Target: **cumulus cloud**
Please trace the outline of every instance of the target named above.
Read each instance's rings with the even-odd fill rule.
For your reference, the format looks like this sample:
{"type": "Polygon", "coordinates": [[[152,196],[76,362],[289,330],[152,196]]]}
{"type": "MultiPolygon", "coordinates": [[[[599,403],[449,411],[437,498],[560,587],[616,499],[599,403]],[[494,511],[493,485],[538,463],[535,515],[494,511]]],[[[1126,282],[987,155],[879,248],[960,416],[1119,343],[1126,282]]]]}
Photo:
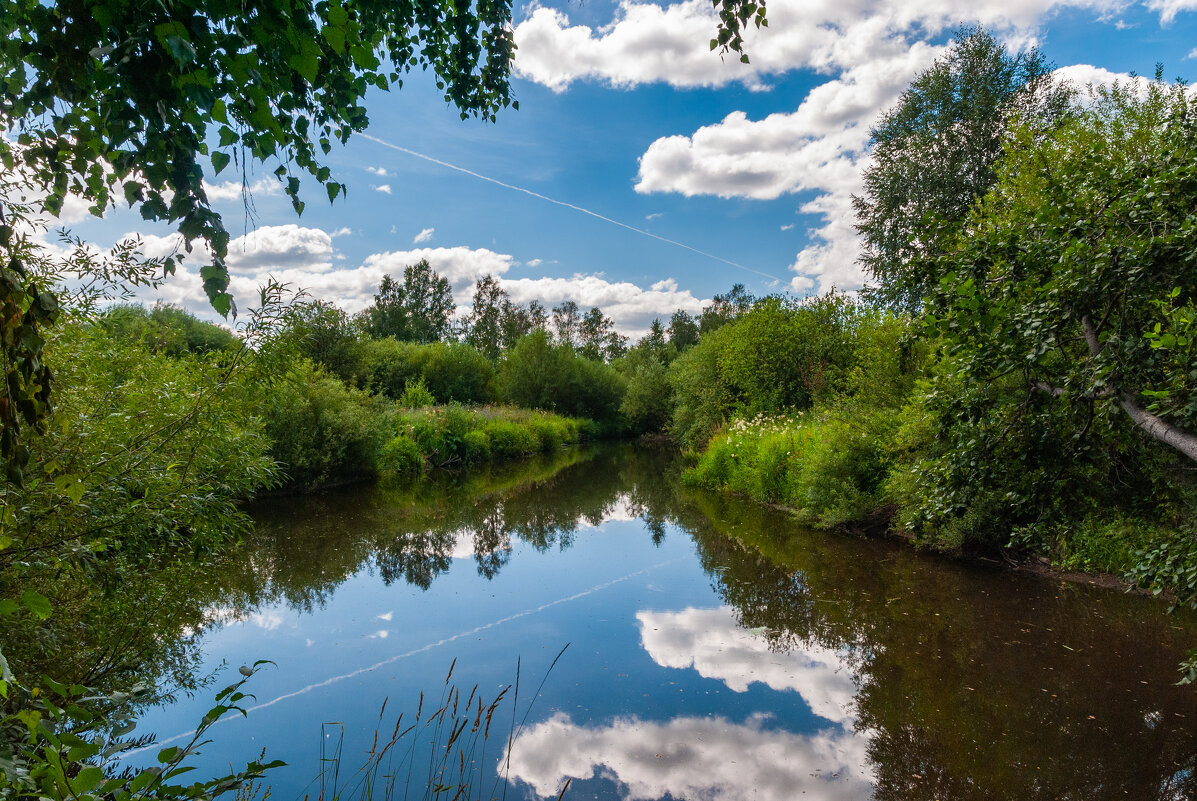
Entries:
{"type": "Polygon", "coordinates": [[[697,315],[708,301],[695,297],[690,290],[680,290],[672,279],[658,282],[647,289],[627,281],[610,281],[601,276],[577,274],[567,278],[553,277],[504,279],[500,282],[516,303],[526,303],[537,298],[550,307],[566,300],[574,300],[584,309],[597,305],[613,321],[620,332],[636,338],[647,332],[654,318],[665,320],[678,308],[697,315]]]}
{"type": "Polygon", "coordinates": [[[763,801],[790,801],[803,796],[833,801],[871,797],[872,779],[866,751],[867,737],[835,728],[808,734],[797,734],[764,726],[769,719],[761,714],[739,724],[722,717],[680,717],[664,723],[645,721],[635,717],[618,719],[605,726],[589,727],[576,724],[559,712],[546,721],[531,727],[514,740],[511,750],[511,776],[529,785],[540,798],[556,798],[566,778],[585,779],[596,776],[617,782],[626,801],[669,797],[691,801],[734,801],[749,797],[763,801]]]}
{"type": "Polygon", "coordinates": [[[840,653],[814,645],[784,653],[774,653],[764,638],[739,626],[730,607],[704,609],[690,608],[677,612],[640,611],[636,614],[642,645],[654,662],[663,667],[696,670],[701,676],[719,680],[734,692],[745,692],[753,682],[763,683],[775,691],[796,691],[816,715],[836,723],[849,724],[854,720],[856,686],[853,675],[840,653]]]}
{"type": "Polygon", "coordinates": [[[421,230],[413,239],[413,243],[416,244],[426,242],[432,239],[435,229],[431,227],[421,230]]]}
{"type": "MultiPolygon", "coordinates": [[[[801,68],[831,77],[810,92],[795,111],[752,120],[741,111],[691,133],[662,137],[651,144],[640,160],[636,191],[769,199],[800,192],[814,195],[798,210],[816,218],[807,247],[794,256],[792,290],[856,289],[864,280],[857,264],[859,242],[853,225],[852,194],[860,191],[860,172],[868,163],[868,131],[881,112],[892,106],[909,81],[944,49],[934,44],[950,26],[978,23],[1000,34],[1013,49],[1035,43],[1044,20],[1067,9],[1086,10],[1107,19],[1127,5],[1121,0],[980,0],[965,8],[950,0],[910,3],[903,0],[851,0],[839,3],[780,0],[769,4],[770,28],[749,32],[750,65],[719,57],[704,45],[717,22],[709,1],[689,0],[662,5],[636,0],[620,0],[611,24],[595,28],[573,24],[563,11],[538,6],[516,27],[518,73],[557,92],[579,80],[591,80],[622,88],[657,82],[679,87],[722,86],[737,82],[751,89],[767,89],[770,77],[801,68]]],[[[1197,9],[1197,0],[1148,0],[1146,5],[1166,25],[1183,12],[1197,9]]],[[[1061,72],[1080,84],[1120,77],[1102,69],[1077,65],[1061,72]]]]}
{"type": "MultiPolygon", "coordinates": [[[[770,27],[749,32],[750,65],[709,50],[707,43],[718,22],[707,0],[687,0],[667,5],[621,0],[612,23],[600,28],[572,24],[563,11],[537,6],[516,28],[518,74],[560,92],[578,80],[594,80],[622,88],[660,81],[677,87],[722,86],[736,81],[752,89],[766,88],[769,76],[800,68],[832,73],[869,61],[895,47],[908,47],[913,39],[937,37],[945,30],[963,22],[975,22],[1005,34],[1013,43],[1031,42],[1044,18],[1069,8],[1087,9],[1101,15],[1115,11],[1125,5],[1118,0],[980,0],[965,7],[952,0],[929,0],[917,4],[898,0],[832,2],[803,0],[776,0],[768,5],[770,27]]],[[[1147,4],[1167,23],[1180,12],[1197,6],[1197,0],[1152,0],[1147,4]]]]}
{"type": "Polygon", "coordinates": [[[335,238],[343,236],[351,235],[354,231],[348,227],[342,227],[330,233],[330,237],[335,238]]]}
{"type": "Polygon", "coordinates": [[[387,194],[391,194],[392,192],[391,186],[388,184],[382,184],[380,185],[372,185],[371,188],[375,191],[387,194]]]}
{"type": "Polygon", "coordinates": [[[755,121],[742,112],[733,112],[718,123],[703,127],[689,136],[670,136],[655,140],[641,158],[636,190],[641,193],[660,192],[769,199],[800,192],[818,193],[799,210],[822,218],[822,226],[813,232],[812,243],[798,255],[790,269],[798,274],[790,288],[800,292],[813,288],[817,279],[822,291],[833,285],[845,290],[860,287],[863,278],[856,263],[858,246],[850,197],[861,190],[861,171],[867,163],[870,125],[881,111],[893,105],[913,77],[932,62],[943,49],[918,42],[913,46],[894,47],[883,57],[878,55],[811,90],[795,112],[773,114],[755,121]]]}
{"type": "MultiPolygon", "coordinates": [[[[312,297],[327,300],[354,314],[370,304],[384,275],[400,277],[406,267],[426,258],[434,271],[448,279],[459,313],[471,302],[475,282],[486,274],[497,278],[516,304],[539,300],[549,307],[571,299],[584,309],[599,305],[623,334],[635,337],[645,334],[654,318],[666,319],[678,308],[697,314],[708,301],[678,287],[675,279],[664,279],[647,288],[625,281],[611,281],[602,276],[577,274],[569,277],[504,278],[519,262],[512,256],[487,249],[462,246],[414,248],[370,254],[356,268],[336,264],[343,256],[336,252],[332,235],[320,229],[291,225],[266,226],[230,242],[227,263],[230,273],[230,290],[242,305],[256,297],[258,288],[269,278],[306,290],[312,297]]],[[[171,302],[201,315],[212,316],[198,271],[211,257],[202,247],[187,255],[177,235],[163,236],[143,235],[143,253],[149,257],[183,254],[183,264],[172,278],[154,292],[142,292],[142,300],[171,302]]],[[[533,259],[525,264],[535,267],[543,262],[533,259]]]]}
{"type": "Polygon", "coordinates": [[[234,201],[241,201],[246,194],[264,196],[277,195],[281,193],[282,187],[279,181],[264,177],[251,183],[244,183],[240,181],[229,181],[218,183],[203,182],[203,188],[210,202],[215,203],[234,201]]]}
{"type": "Polygon", "coordinates": [[[385,177],[391,174],[384,168],[376,166],[367,166],[365,171],[381,177],[385,177]]]}

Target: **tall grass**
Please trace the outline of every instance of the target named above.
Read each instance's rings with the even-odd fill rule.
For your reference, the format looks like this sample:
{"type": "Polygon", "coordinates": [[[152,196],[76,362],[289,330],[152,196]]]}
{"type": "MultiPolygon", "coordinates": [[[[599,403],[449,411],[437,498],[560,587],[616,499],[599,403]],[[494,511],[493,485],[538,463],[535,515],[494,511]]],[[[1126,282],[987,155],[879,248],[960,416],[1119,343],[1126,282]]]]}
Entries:
{"type": "Polygon", "coordinates": [[[791,507],[802,521],[822,527],[840,526],[869,518],[884,505],[880,484],[886,472],[886,455],[883,443],[891,424],[886,414],[860,415],[852,419],[823,412],[818,414],[798,412],[791,415],[773,416],[761,415],[733,422],[717,433],[686,477],[689,483],[715,490],[735,492],[759,501],[791,507]]]}
{"type": "MultiPolygon", "coordinates": [[[[405,725],[403,712],[398,715],[393,726],[385,725],[387,698],[382,703],[373,740],[364,762],[346,778],[341,775],[345,760],[343,723],[321,724],[320,774],[313,783],[319,785],[314,801],[399,801],[447,799],[451,801],[479,801],[505,798],[510,774],[510,748],[523,729],[550,673],[568,647],[568,643],[554,658],[520,717],[519,713],[521,665],[517,659],[515,682],[502,688],[491,701],[483,699],[476,684],[466,692],[452,680],[456,659],[450,665],[438,700],[432,705],[421,691],[415,715],[405,725]],[[488,782],[488,752],[500,762],[493,778],[488,782]],[[505,728],[500,721],[509,696],[511,716],[505,728]],[[335,739],[329,733],[334,727],[338,733],[335,739]]],[[[571,782],[567,779],[558,795],[560,800],[571,782]]]]}

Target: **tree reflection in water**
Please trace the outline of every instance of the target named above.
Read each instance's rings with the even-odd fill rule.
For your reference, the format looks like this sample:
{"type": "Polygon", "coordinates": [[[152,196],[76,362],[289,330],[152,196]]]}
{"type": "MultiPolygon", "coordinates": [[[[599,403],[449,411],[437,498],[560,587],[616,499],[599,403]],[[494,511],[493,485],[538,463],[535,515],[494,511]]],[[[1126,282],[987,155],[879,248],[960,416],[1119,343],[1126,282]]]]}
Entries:
{"type": "Polygon", "coordinates": [[[1173,686],[1176,662],[1197,636],[1192,618],[1169,617],[1151,600],[939,560],[895,544],[806,531],[777,511],[682,488],[680,466],[667,454],[622,446],[564,452],[554,458],[411,487],[381,485],[261,504],[255,511],[260,526],[239,550],[201,568],[148,570],[141,588],[127,587],[107,609],[134,609],[159,577],[170,605],[137,652],[133,624],[102,612],[104,599],[79,600],[77,612],[52,621],[87,655],[112,635],[144,659],[136,666],[143,676],[186,675],[179,654],[193,653],[205,630],[284,604],[297,612],[317,611],[350,577],[371,570],[386,584],[403,582],[429,590],[457,559],[471,558],[482,580],[502,574],[524,545],[538,552],[569,549],[584,531],[614,518],[642,520],[651,543],[687,536],[716,595],[711,606],[640,610],[634,618],[643,652],[659,669],[718,681],[731,693],[767,692],[770,706],[744,719],[690,712],[655,721],[645,709],[577,723],[561,711],[529,724],[512,750],[512,774],[540,796],[554,796],[565,778],[604,777],[625,798],[721,799],[746,796],[887,799],[1177,799],[1197,796],[1197,690],[1173,686]],[[797,703],[820,721],[811,731],[787,731],[786,715],[797,703]]]}

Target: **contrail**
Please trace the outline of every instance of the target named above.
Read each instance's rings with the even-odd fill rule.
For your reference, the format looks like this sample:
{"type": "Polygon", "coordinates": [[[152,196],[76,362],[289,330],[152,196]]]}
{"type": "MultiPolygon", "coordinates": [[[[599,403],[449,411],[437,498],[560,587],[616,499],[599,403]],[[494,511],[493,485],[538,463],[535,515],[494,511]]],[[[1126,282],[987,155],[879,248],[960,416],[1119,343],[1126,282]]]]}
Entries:
{"type": "MultiPolygon", "coordinates": [[[[591,587],[573,594],[493,621],[392,656],[373,664],[314,683],[264,702],[245,708],[247,714],[356,676],[373,671],[398,661],[521,618],[538,613],[561,604],[580,599],[678,561],[674,558],[591,587]]],[[[158,749],[172,742],[194,736],[195,729],[143,746],[119,753],[116,758],[123,759],[153,749],[158,749]]],[[[237,712],[231,712],[216,721],[214,725],[239,718],[237,712]]]]}
{"type": "Polygon", "coordinates": [[[698,249],[679,241],[667,238],[611,218],[577,205],[552,198],[534,191],[489,177],[474,171],[386,141],[371,135],[359,132],[357,136],[386,147],[511,190],[523,193],[559,206],[574,210],[614,225],[681,248],[739,269],[776,281],[783,280],[775,276],[698,249]]]}

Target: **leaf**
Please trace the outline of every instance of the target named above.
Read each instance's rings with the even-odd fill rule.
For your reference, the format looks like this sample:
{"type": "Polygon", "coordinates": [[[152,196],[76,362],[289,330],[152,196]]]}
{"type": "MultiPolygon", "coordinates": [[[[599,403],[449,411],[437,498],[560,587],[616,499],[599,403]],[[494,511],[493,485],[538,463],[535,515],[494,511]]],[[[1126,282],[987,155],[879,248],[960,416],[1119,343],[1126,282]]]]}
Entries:
{"type": "Polygon", "coordinates": [[[64,474],[54,478],[54,485],[58,493],[67,497],[74,503],[79,504],[87,489],[87,485],[79,476],[72,474],[64,474]]]}
{"type": "Polygon", "coordinates": [[[220,151],[217,151],[211,154],[211,160],[217,176],[227,167],[232,158],[227,154],[220,151]]]}
{"type": "Polygon", "coordinates": [[[50,617],[52,612],[52,606],[47,598],[33,590],[26,590],[22,596],[22,604],[40,619],[46,619],[50,617]]]}

